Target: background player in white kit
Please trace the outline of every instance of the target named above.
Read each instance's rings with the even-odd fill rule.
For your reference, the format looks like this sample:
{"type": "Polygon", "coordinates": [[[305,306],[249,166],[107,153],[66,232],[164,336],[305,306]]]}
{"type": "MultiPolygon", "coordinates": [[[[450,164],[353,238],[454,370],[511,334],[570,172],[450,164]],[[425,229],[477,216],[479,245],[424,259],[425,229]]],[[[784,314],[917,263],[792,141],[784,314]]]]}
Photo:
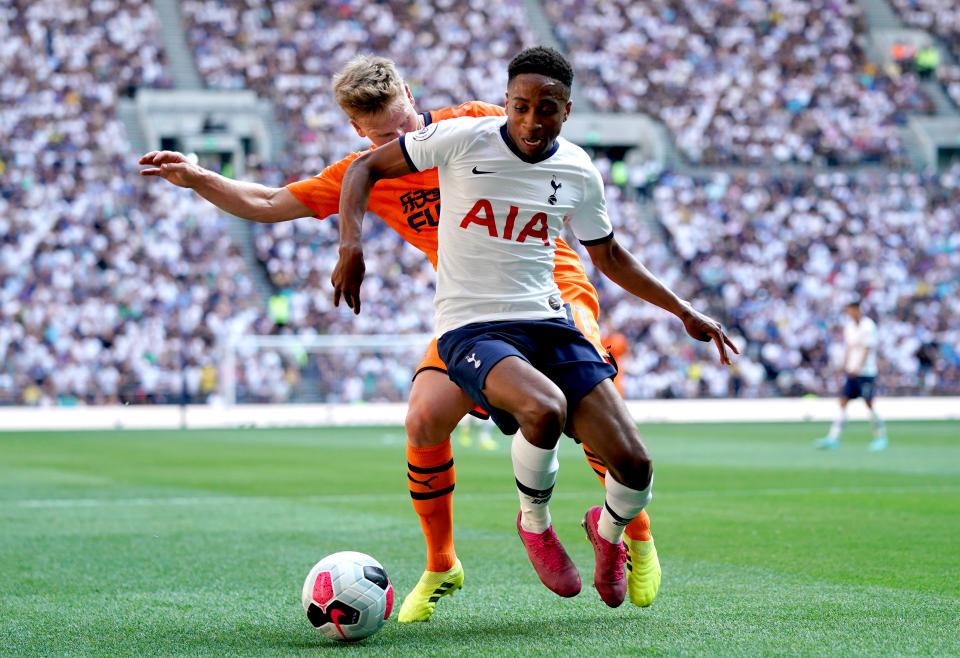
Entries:
{"type": "Polygon", "coordinates": [[[840,408],[838,417],[833,421],[827,436],[816,441],[817,448],[832,449],[837,447],[847,420],[847,405],[850,400],[862,397],[870,413],[874,437],[868,449],[874,451],[886,449],[888,442],[885,425],[874,408],[873,404],[877,372],[877,351],[878,335],[876,323],[861,312],[859,300],[855,300],[848,303],[845,309],[848,319],[844,326],[844,356],[843,365],[845,376],[843,391],[839,402],[840,408]]]}
{"type": "Polygon", "coordinates": [[[563,597],[579,593],[580,576],[553,532],[548,506],[557,472],[556,452],[561,431],[578,438],[607,465],[605,506],[590,508],[582,521],[595,552],[594,584],[607,606],[618,606],[625,596],[623,529],[651,498],[652,463],[641,438],[611,380],[615,370],[577,330],[552,278],[555,243],[567,222],[599,270],[628,291],[677,315],[693,338],[715,342],[723,363],[729,363],[727,347],[737,351],[719,324],[680,300],[616,242],[606,211],[601,177],[583,150],[558,136],[569,113],[573,70],[559,52],[535,47],[517,55],[508,66],[507,117],[461,118],[433,124],[356,159],[344,178],[340,203],[340,257],[332,277],[335,304],[341,297],[357,313],[360,308],[359,290],[363,275],[361,224],[369,193],[376,181],[438,166],[441,201],[435,322],[440,352],[451,378],[487,410],[504,433],[515,434],[511,449],[521,506],[517,529],[542,583],[563,597]]]}

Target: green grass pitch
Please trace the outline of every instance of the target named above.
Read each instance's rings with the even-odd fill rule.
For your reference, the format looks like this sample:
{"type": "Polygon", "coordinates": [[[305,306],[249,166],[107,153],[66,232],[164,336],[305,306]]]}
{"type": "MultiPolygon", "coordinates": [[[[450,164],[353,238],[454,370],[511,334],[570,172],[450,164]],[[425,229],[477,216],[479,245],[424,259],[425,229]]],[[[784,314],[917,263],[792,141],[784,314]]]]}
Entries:
{"type": "Polygon", "coordinates": [[[592,587],[592,553],[578,524],[586,508],[603,500],[600,486],[575,444],[564,438],[552,512],[556,530],[581,571],[585,589],[574,599],[560,599],[540,585],[515,533],[516,502],[506,437],[494,452],[454,444],[458,480],[455,498],[456,543],[467,574],[463,591],[441,601],[431,622],[400,626],[395,610],[424,567],[424,543],[406,491],[404,437],[400,428],[349,428],[39,433],[0,433],[0,655],[259,655],[521,656],[758,655],[839,656],[960,655],[960,424],[953,422],[890,422],[888,451],[867,453],[868,425],[852,423],[838,451],[816,452],[811,441],[826,431],[826,423],[643,426],[656,466],[655,497],[649,509],[664,572],[659,598],[649,609],[605,607],[592,587]],[[309,626],[298,599],[304,576],[325,554],[346,549],[367,552],[383,562],[398,592],[393,616],[379,633],[356,645],[333,644],[309,626]]]}

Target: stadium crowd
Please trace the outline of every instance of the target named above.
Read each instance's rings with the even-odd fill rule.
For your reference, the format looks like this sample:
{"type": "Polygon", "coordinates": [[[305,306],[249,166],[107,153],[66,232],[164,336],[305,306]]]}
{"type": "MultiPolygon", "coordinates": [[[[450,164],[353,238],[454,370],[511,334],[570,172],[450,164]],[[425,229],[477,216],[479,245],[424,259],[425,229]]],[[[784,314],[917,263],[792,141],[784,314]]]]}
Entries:
{"type": "MultiPolygon", "coordinates": [[[[866,308],[880,319],[882,341],[880,355],[884,391],[899,394],[914,392],[960,392],[960,315],[956,297],[960,260],[960,166],[941,175],[869,170],[796,174],[753,173],[696,178],[667,172],[642,192],[612,184],[606,159],[600,155],[596,161],[607,174],[608,207],[619,239],[678,293],[721,316],[746,349],[731,370],[714,365],[708,349],[683,339],[671,318],[656,308],[636,302],[597,273],[591,277],[601,294],[603,329],[627,336],[632,351],[622,359],[626,392],[630,397],[757,396],[824,394],[836,390],[843,300],[854,295],[864,295],[866,308]]],[[[283,224],[282,237],[266,232],[257,239],[262,257],[282,274],[278,279],[293,291],[296,324],[302,328],[322,326],[341,331],[381,332],[388,323],[399,331],[429,331],[429,296],[434,276],[425,258],[377,222],[370,223],[371,246],[364,311],[358,318],[341,318],[331,309],[327,287],[336,248],[335,232],[318,221],[283,224]]]]}
{"type": "Polygon", "coordinates": [[[297,179],[320,171],[325,165],[367,145],[346,121],[331,95],[331,77],[356,54],[374,52],[394,59],[424,110],[459,104],[467,99],[502,100],[505,81],[502,61],[532,41],[520,0],[492,3],[483,0],[383,1],[356,0],[314,4],[303,0],[237,0],[227,4],[211,0],[185,0],[180,6],[199,71],[210,86],[220,88],[251,88],[263,97],[272,99],[280,122],[287,127],[288,158],[282,163],[287,174],[297,179]]]}
{"type": "Polygon", "coordinates": [[[960,6],[953,0],[890,0],[893,7],[901,19],[906,25],[926,31],[935,36],[942,38],[950,49],[954,57],[960,58],[960,6]]]}
{"type": "Polygon", "coordinates": [[[784,175],[758,171],[742,175],[718,173],[704,179],[667,173],[653,187],[654,215],[662,231],[648,231],[641,239],[660,246],[640,248],[652,268],[683,296],[715,309],[733,333],[745,340],[745,350],[731,370],[718,367],[708,358],[691,358],[692,348],[647,310],[627,300],[616,286],[603,285],[604,309],[611,323],[629,338],[635,354],[625,362],[627,393],[634,397],[713,395],[754,396],[820,394],[837,390],[842,305],[853,296],[860,296],[881,327],[879,353],[884,390],[895,394],[960,391],[960,305],[957,301],[960,262],[960,165],[941,175],[873,170],[784,175]]]}
{"type": "MultiPolygon", "coordinates": [[[[900,18],[907,26],[923,30],[941,39],[955,59],[960,59],[960,6],[954,0],[891,0],[891,4],[900,18]]],[[[954,103],[960,108],[960,66],[954,65],[947,66],[941,65],[937,68],[936,75],[954,103]]]]}
{"type": "Polygon", "coordinates": [[[678,147],[689,160],[705,164],[737,164],[798,163],[816,165],[854,164],[869,161],[897,167],[904,166],[906,153],[897,128],[905,124],[907,113],[933,112],[933,102],[922,93],[915,74],[890,75],[868,60],[863,49],[864,13],[857,0],[760,0],[752,2],[661,0],[639,3],[628,0],[561,0],[544,4],[559,37],[571,54],[587,98],[599,111],[644,112],[659,118],[672,130],[678,147]]]}
{"type": "MultiPolygon", "coordinates": [[[[79,2],[0,0],[0,299],[0,404],[52,404],[210,400],[218,386],[227,338],[244,333],[429,333],[434,275],[426,259],[378,222],[368,222],[367,275],[362,315],[332,308],[329,279],[336,255],[336,223],[308,219],[255,227],[254,252],[289,309],[281,323],[258,298],[227,218],[187,191],[141,179],[117,113],[117,98],[140,86],[170,87],[152,7],[146,0],[79,2]]],[[[960,169],[941,174],[840,170],[798,175],[766,170],[692,178],[672,171],[626,183],[612,175],[613,162],[597,153],[618,238],[671,287],[724,320],[746,349],[731,371],[714,366],[707,348],[684,338],[680,328],[659,309],[627,301],[617,287],[594,275],[601,297],[603,330],[628,336],[632,350],[621,359],[628,397],[833,394],[842,297],[858,291],[880,324],[882,392],[960,394],[960,314],[956,298],[960,260],[960,169]]],[[[901,165],[904,154],[895,129],[906,113],[928,109],[909,73],[895,80],[873,69],[858,46],[861,13],[851,0],[824,4],[777,0],[742,4],[658,2],[574,3],[544,3],[574,58],[585,94],[599,110],[649,111],[670,126],[683,153],[702,162],[901,165]],[[606,21],[602,43],[588,8],[606,21]],[[618,49],[631,54],[626,65],[614,66],[618,49]]],[[[354,54],[374,49],[397,60],[424,110],[476,98],[497,102],[503,95],[502,59],[532,41],[519,1],[492,8],[482,2],[374,3],[363,0],[309,6],[292,0],[220,2],[189,0],[181,3],[199,69],[211,87],[248,87],[273,100],[291,145],[285,162],[248,166],[247,178],[274,185],[313,174],[348,151],[365,147],[332,101],[329,76],[354,54]]],[[[313,354],[243,347],[237,351],[237,390],[240,401],[285,401],[303,393],[306,379],[324,400],[403,399],[417,355],[313,354]]]]}
{"type": "MultiPolygon", "coordinates": [[[[0,403],[55,404],[180,401],[185,390],[189,399],[203,399],[215,388],[217,345],[231,331],[267,330],[265,314],[251,296],[252,284],[239,250],[227,235],[227,219],[186,191],[141,182],[122,123],[117,118],[117,96],[136,86],[169,87],[170,81],[158,44],[156,15],[147,0],[80,2],[2,0],[0,10],[0,202],[0,403]]],[[[274,399],[285,370],[267,367],[261,356],[240,366],[257,370],[257,377],[242,377],[253,399],[274,399]]]]}
{"type": "Polygon", "coordinates": [[[938,70],[937,76],[941,83],[944,87],[948,95],[957,106],[960,107],[960,66],[954,65],[942,67],[938,70]]]}

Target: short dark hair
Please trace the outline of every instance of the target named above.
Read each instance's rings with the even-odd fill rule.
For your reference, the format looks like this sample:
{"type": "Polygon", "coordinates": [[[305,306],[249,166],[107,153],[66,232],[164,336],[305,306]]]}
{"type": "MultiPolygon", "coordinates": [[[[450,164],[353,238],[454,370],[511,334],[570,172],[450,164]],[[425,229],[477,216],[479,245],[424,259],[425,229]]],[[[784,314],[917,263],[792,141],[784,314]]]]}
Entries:
{"type": "Polygon", "coordinates": [[[574,75],[573,68],[565,57],[554,49],[548,47],[536,46],[524,50],[517,54],[510,62],[508,66],[508,83],[519,74],[528,73],[540,74],[558,81],[563,84],[570,90],[574,75]]]}

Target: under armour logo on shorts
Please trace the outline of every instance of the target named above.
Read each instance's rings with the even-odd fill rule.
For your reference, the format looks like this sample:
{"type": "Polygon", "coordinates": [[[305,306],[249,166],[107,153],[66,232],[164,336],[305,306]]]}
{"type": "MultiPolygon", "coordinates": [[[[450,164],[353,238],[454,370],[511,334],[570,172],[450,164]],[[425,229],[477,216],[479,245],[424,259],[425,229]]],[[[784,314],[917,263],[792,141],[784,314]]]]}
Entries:
{"type": "Polygon", "coordinates": [[[475,370],[479,368],[481,364],[481,360],[476,358],[475,353],[473,353],[466,359],[468,363],[473,363],[475,370]]]}

